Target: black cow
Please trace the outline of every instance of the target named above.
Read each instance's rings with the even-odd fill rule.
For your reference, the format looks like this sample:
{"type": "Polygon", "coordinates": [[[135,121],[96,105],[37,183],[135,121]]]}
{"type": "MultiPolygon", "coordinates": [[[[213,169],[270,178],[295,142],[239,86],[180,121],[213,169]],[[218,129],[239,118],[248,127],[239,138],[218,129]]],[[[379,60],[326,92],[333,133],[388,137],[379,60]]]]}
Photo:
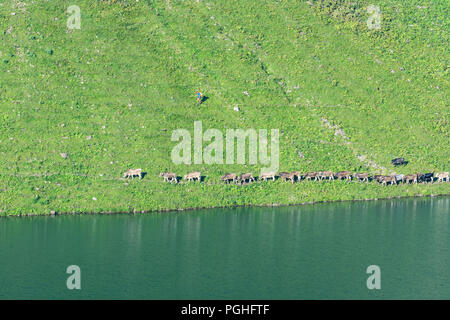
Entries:
{"type": "Polygon", "coordinates": [[[405,165],[409,162],[404,160],[406,159],[402,158],[396,158],[392,160],[391,161],[391,162],[394,166],[405,165]]]}
{"type": "Polygon", "coordinates": [[[431,182],[435,181],[434,180],[434,173],[427,173],[423,174],[418,174],[418,180],[426,183],[431,182]]]}

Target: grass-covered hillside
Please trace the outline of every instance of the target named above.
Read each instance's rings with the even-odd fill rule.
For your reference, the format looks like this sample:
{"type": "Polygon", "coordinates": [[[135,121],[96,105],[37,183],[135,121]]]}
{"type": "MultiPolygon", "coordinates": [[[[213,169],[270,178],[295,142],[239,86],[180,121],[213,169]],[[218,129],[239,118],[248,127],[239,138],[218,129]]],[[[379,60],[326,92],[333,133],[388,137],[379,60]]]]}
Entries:
{"type": "Polygon", "coordinates": [[[449,18],[448,0],[401,1],[393,0],[366,1],[232,0],[21,0],[1,0],[0,5],[0,215],[47,214],[51,212],[120,212],[237,205],[292,204],[315,201],[359,199],[450,193],[450,183],[388,186],[384,187],[375,182],[304,182],[292,184],[279,181],[238,186],[220,183],[220,176],[227,172],[259,172],[260,165],[174,165],[171,159],[171,150],[177,143],[171,141],[172,131],[182,128],[192,132],[195,121],[203,121],[203,130],[214,128],[224,131],[228,128],[280,129],[280,171],[350,170],[354,172],[387,173],[449,172],[449,18]],[[202,183],[164,184],[158,173],[171,170],[181,176],[192,171],[201,171],[206,178],[202,183]],[[81,29],[67,30],[67,7],[77,5],[81,10],[81,29]],[[380,29],[370,29],[366,22],[371,15],[366,8],[372,4],[379,6],[381,13],[380,29]],[[129,168],[141,168],[147,173],[144,179],[124,180],[121,175],[129,168]],[[396,157],[403,157],[410,162],[406,167],[394,168],[389,161],[396,157]],[[198,87],[208,98],[200,107],[197,103],[195,93],[198,87]]]}

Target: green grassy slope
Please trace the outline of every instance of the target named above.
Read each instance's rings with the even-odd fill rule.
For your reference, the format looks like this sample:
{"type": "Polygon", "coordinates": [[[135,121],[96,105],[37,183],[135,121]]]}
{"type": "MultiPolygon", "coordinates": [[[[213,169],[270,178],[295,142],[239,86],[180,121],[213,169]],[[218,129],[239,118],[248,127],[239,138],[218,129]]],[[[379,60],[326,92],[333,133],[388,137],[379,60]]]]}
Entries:
{"type": "Polygon", "coordinates": [[[449,170],[448,41],[448,7],[446,1],[377,1],[382,13],[381,30],[371,30],[366,26],[368,1],[332,1],[252,0],[240,1],[122,0],[30,1],[2,0],[0,7],[0,214],[47,214],[51,211],[66,212],[132,211],[256,204],[290,204],[314,201],[362,199],[423,194],[450,194],[450,184],[382,186],[375,183],[308,182],[291,185],[280,181],[241,186],[219,184],[219,176],[226,172],[259,172],[260,166],[240,165],[174,165],[169,154],[176,144],[170,140],[173,129],[185,128],[192,132],[194,121],[201,120],[204,128],[280,129],[280,171],[345,170],[378,173],[382,167],[389,172],[406,173],[449,170]],[[207,177],[202,184],[165,185],[157,175],[166,169],[182,175],[195,169],[207,177]],[[67,7],[74,4],[81,8],[81,30],[66,30],[67,7]],[[124,181],[120,175],[129,168],[142,168],[147,174],[143,180],[124,181]],[[407,158],[409,166],[394,169],[389,160],[399,156],[407,158]],[[209,98],[200,107],[196,103],[194,92],[198,87],[209,98]],[[68,153],[65,160],[59,153],[68,153]]]}

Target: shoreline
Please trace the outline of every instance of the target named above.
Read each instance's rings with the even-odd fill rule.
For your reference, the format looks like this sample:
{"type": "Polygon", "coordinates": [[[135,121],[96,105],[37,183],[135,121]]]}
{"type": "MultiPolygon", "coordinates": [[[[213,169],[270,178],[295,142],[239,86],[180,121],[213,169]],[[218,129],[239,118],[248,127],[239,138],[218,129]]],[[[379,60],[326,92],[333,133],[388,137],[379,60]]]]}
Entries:
{"type": "Polygon", "coordinates": [[[7,218],[14,217],[18,218],[37,217],[50,217],[76,215],[125,215],[148,214],[191,211],[199,210],[218,209],[226,209],[260,207],[288,207],[308,205],[332,203],[345,202],[353,202],[372,201],[417,198],[424,198],[428,197],[432,198],[441,197],[446,197],[450,196],[450,193],[445,194],[436,194],[426,195],[420,194],[412,196],[399,196],[379,198],[354,199],[348,200],[336,200],[314,201],[292,204],[265,204],[255,205],[257,204],[245,205],[219,206],[203,207],[194,207],[174,209],[148,210],[142,210],[140,211],[134,210],[130,212],[121,211],[115,212],[111,211],[89,212],[65,212],[50,214],[30,214],[8,215],[2,215],[0,218],[7,218]]]}

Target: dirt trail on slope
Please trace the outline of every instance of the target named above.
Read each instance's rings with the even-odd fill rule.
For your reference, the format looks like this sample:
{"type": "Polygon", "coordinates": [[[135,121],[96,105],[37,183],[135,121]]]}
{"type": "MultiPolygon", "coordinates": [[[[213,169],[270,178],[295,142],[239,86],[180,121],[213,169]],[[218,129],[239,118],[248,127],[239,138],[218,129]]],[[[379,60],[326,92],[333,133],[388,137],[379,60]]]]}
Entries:
{"type": "MultiPolygon", "coordinates": [[[[388,169],[384,167],[379,165],[368,157],[367,155],[360,154],[356,148],[349,139],[345,133],[343,129],[336,125],[332,125],[329,120],[322,116],[321,120],[323,124],[323,125],[332,130],[334,130],[334,133],[335,137],[339,137],[338,136],[342,138],[342,142],[345,146],[349,147],[360,161],[364,163],[367,167],[371,167],[375,169],[380,170],[381,170],[383,175],[387,173],[388,169]]],[[[335,139],[337,143],[337,139],[335,138],[335,139]]]]}

